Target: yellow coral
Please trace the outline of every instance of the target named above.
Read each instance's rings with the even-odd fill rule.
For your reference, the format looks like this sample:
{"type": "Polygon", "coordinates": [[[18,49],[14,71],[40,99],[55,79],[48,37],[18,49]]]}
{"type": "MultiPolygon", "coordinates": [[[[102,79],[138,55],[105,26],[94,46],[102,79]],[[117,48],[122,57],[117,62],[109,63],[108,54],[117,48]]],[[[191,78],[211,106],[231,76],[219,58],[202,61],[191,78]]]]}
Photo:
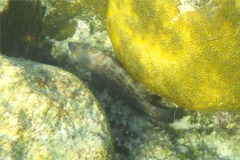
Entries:
{"type": "Polygon", "coordinates": [[[182,107],[197,110],[204,110],[208,111],[215,110],[225,110],[240,109],[240,0],[223,0],[201,1],[197,0],[187,1],[183,5],[183,0],[146,0],[110,0],[109,3],[107,23],[107,29],[118,58],[128,71],[135,79],[148,86],[152,91],[181,106],[182,107]],[[181,9],[187,4],[186,10],[181,9]]]}

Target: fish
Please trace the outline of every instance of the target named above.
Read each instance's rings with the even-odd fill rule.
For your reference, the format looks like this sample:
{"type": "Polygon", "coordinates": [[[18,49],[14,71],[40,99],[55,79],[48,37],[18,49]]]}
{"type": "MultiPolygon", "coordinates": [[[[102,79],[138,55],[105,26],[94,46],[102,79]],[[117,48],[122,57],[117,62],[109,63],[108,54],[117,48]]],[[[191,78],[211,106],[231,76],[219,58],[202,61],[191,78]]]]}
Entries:
{"type": "Polygon", "coordinates": [[[139,87],[135,81],[121,65],[111,57],[101,51],[94,48],[89,45],[90,44],[85,43],[69,42],[68,47],[74,59],[82,66],[93,74],[101,78],[107,84],[117,92],[120,96],[124,98],[127,103],[131,106],[134,106],[139,109],[143,111],[151,117],[160,121],[169,123],[173,122],[177,118],[182,117],[182,112],[178,109],[166,108],[162,108],[152,105],[142,93],[139,88],[139,87]]]}

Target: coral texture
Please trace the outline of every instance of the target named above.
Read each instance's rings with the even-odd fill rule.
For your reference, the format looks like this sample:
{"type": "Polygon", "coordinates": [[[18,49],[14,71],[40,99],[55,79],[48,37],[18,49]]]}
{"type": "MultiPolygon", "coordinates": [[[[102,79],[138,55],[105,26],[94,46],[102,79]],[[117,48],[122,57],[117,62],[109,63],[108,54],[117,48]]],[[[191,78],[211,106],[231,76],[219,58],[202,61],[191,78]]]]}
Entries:
{"type": "Polygon", "coordinates": [[[196,1],[160,0],[143,0],[139,1],[135,0],[110,0],[107,21],[107,28],[112,42],[118,58],[128,71],[135,79],[148,86],[154,92],[177,104],[182,107],[197,110],[203,110],[207,111],[240,109],[240,16],[240,5],[239,0],[230,0],[222,1],[218,0],[206,1],[196,1]]]}

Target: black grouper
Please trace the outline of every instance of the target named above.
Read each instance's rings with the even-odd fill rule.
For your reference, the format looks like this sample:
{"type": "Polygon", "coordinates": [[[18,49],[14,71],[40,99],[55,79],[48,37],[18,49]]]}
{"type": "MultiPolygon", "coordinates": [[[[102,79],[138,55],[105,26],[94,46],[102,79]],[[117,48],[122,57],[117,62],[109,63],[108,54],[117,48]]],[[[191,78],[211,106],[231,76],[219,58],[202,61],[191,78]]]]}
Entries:
{"type": "Polygon", "coordinates": [[[141,92],[139,88],[129,74],[112,58],[100,51],[95,49],[89,45],[84,43],[69,42],[68,45],[69,49],[71,52],[74,59],[80,64],[92,73],[98,76],[102,79],[121,95],[129,104],[134,106],[142,110],[150,116],[161,121],[166,122],[172,122],[176,117],[179,118],[183,112],[176,112],[179,110],[173,109],[165,109],[157,107],[148,102],[145,97],[141,92]]]}

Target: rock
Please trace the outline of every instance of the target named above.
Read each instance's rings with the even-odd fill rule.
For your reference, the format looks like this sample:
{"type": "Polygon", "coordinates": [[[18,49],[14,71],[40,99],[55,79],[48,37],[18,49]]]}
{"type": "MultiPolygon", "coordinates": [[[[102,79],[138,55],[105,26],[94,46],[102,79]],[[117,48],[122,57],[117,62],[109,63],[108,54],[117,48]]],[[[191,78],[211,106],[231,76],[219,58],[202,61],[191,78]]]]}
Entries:
{"type": "Polygon", "coordinates": [[[189,116],[184,119],[183,122],[174,122],[178,125],[188,122],[188,124],[182,124],[186,126],[186,128],[179,129],[175,128],[174,124],[171,125],[172,127],[167,126],[160,123],[148,122],[146,120],[128,117],[129,124],[128,122],[122,130],[125,134],[124,142],[121,142],[119,137],[118,137],[119,147],[120,149],[125,150],[124,154],[119,154],[119,157],[126,154],[129,159],[154,159],[159,160],[163,159],[176,160],[185,159],[183,160],[200,159],[217,159],[236,160],[240,155],[239,148],[240,138],[239,140],[240,127],[237,125],[240,118],[238,114],[230,114],[226,112],[222,112],[214,115],[198,115],[197,119],[193,119],[194,116],[189,116]]]}
{"type": "Polygon", "coordinates": [[[104,113],[100,108],[98,103],[90,91],[84,86],[82,82],[70,73],[58,68],[30,61],[0,55],[0,144],[0,159],[104,159],[108,160],[113,158],[113,149],[111,137],[109,130],[109,126],[104,113]]]}

